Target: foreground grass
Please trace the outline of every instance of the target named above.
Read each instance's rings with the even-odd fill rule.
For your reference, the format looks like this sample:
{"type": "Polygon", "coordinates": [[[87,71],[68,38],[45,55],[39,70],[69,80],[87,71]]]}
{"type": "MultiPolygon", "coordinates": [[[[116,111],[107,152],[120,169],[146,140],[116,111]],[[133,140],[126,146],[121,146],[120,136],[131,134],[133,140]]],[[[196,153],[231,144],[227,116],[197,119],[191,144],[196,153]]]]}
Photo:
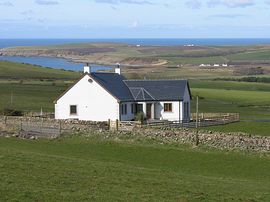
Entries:
{"type": "Polygon", "coordinates": [[[52,141],[40,140],[35,142],[26,140],[0,138],[0,201],[270,201],[270,188],[270,160],[268,155],[261,156],[256,154],[249,154],[202,149],[192,149],[187,146],[170,146],[141,143],[126,143],[129,141],[105,141],[98,137],[70,137],[52,141]]]}

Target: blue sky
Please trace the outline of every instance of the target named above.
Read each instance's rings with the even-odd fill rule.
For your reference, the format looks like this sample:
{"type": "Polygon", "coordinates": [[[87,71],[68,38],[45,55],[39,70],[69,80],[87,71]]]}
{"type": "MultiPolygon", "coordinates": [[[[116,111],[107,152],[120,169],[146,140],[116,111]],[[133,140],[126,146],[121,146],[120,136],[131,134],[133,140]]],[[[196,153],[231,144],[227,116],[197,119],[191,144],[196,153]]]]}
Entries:
{"type": "Polygon", "coordinates": [[[270,38],[270,0],[166,0],[69,0],[0,0],[0,38],[214,38],[270,38]]]}

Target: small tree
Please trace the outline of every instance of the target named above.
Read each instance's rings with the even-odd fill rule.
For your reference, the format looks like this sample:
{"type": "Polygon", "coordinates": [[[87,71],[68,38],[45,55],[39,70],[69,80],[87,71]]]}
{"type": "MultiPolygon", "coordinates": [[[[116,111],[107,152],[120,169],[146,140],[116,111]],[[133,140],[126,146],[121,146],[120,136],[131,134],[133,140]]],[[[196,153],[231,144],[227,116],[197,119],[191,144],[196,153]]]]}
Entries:
{"type": "Polygon", "coordinates": [[[136,114],[135,117],[135,121],[140,121],[141,123],[142,124],[143,124],[145,119],[144,116],[143,112],[140,112],[136,114]]]}

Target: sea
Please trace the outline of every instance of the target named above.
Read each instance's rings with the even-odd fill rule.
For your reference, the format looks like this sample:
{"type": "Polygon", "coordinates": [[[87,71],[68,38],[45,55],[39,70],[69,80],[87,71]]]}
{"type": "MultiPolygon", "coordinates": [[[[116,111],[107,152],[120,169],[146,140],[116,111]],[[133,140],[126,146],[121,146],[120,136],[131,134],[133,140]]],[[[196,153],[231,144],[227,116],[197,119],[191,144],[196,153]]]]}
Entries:
{"type": "MultiPolygon", "coordinates": [[[[270,38],[201,38],[169,39],[164,38],[160,39],[156,38],[124,38],[122,39],[0,39],[0,49],[3,48],[19,46],[39,46],[58,45],[80,43],[103,42],[107,42],[124,43],[128,44],[145,46],[149,45],[154,46],[169,46],[188,45],[211,46],[234,46],[257,45],[270,45],[270,38]]],[[[47,57],[26,57],[0,56],[0,60],[10,61],[30,64],[59,69],[64,69],[68,70],[81,71],[84,64],[80,63],[75,63],[64,59],[47,57]]],[[[91,65],[93,71],[102,70],[107,70],[113,68],[110,66],[104,66],[92,64],[91,65]]]]}

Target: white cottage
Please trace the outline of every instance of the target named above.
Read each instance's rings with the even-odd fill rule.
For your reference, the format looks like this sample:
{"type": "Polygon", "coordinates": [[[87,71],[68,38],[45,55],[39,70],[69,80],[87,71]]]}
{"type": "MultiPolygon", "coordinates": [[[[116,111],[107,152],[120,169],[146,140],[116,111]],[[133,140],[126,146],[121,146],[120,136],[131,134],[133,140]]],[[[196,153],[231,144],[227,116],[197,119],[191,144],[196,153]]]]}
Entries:
{"type": "Polygon", "coordinates": [[[126,80],[124,76],[121,75],[120,68],[116,68],[114,73],[89,73],[89,68],[85,67],[85,72],[77,82],[76,82],[61,95],[55,102],[55,119],[74,119],[96,121],[107,121],[107,119],[125,121],[134,120],[136,114],[142,112],[147,120],[165,120],[181,122],[188,122],[190,119],[190,103],[191,97],[189,85],[187,80],[126,80]]]}

